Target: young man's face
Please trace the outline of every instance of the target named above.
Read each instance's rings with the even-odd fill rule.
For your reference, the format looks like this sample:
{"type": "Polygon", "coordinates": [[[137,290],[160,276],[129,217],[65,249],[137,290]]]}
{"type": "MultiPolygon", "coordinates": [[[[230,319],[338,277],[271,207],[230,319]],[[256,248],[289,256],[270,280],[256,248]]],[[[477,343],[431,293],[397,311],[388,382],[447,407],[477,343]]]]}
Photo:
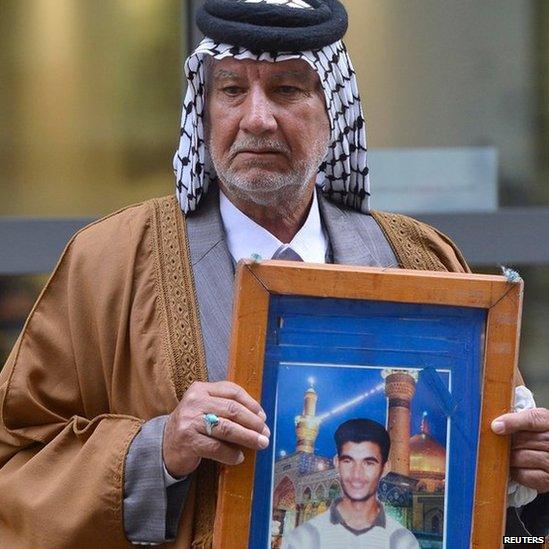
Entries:
{"type": "Polygon", "coordinates": [[[340,454],[334,458],[335,467],[339,470],[339,474],[342,487],[345,496],[352,501],[365,501],[376,494],[379,482],[386,472],[387,467],[383,462],[379,445],[376,443],[368,441],[358,443],[348,442],[343,445],[340,454]]]}

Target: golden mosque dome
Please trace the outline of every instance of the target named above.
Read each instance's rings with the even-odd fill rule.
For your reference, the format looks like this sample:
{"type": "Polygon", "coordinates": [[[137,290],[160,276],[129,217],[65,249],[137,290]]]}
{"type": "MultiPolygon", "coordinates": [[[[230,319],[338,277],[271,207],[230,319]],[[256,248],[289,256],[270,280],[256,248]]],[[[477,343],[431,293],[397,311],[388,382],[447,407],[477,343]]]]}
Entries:
{"type": "Polygon", "coordinates": [[[440,475],[445,476],[446,464],[446,452],[444,447],[431,436],[427,419],[427,414],[424,412],[421,424],[421,433],[410,437],[410,470],[411,476],[420,476],[432,474],[436,476],[440,475]]]}

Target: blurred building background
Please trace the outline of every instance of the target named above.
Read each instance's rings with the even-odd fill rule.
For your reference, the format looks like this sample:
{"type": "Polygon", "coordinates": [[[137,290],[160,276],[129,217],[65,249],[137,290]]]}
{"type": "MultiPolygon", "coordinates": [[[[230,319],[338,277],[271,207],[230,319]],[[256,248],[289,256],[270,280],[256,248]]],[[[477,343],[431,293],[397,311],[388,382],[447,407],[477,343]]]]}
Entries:
{"type": "MultiPolygon", "coordinates": [[[[76,0],[0,0],[0,243],[31,226],[34,218],[72,218],[76,227],[81,217],[98,217],[130,203],[173,192],[171,158],[178,139],[181,97],[184,92],[182,62],[199,35],[191,22],[198,0],[103,0],[95,2],[76,0]]],[[[449,0],[343,0],[349,11],[350,29],[346,39],[358,76],[367,121],[369,148],[464,147],[496,147],[498,154],[498,204],[503,208],[530,208],[546,220],[549,212],[549,2],[542,0],[480,0],[472,3],[449,0]]],[[[520,365],[525,377],[541,405],[549,406],[549,236],[546,223],[538,226],[532,220],[524,244],[539,249],[539,258],[515,264],[525,281],[525,307],[520,365]]],[[[6,356],[52,265],[36,270],[12,267],[12,258],[0,254],[0,361],[6,356]]],[[[478,261],[477,272],[498,272],[498,263],[513,263],[515,259],[502,253],[496,262],[478,261]]],[[[372,172],[372,189],[375,206],[376,174],[372,172]]],[[[465,250],[470,242],[457,241],[465,250]]]]}

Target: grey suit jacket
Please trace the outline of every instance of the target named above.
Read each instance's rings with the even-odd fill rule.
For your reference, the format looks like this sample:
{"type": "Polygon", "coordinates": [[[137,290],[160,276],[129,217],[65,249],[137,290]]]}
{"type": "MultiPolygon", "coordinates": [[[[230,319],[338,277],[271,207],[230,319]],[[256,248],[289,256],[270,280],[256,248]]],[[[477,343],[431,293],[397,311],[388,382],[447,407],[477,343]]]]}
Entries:
{"type": "MultiPolygon", "coordinates": [[[[219,209],[218,189],[213,188],[203,200],[200,209],[187,216],[187,228],[204,344],[209,381],[226,380],[233,297],[234,264],[227,247],[219,209]]],[[[131,445],[126,462],[125,477],[124,524],[126,535],[131,542],[143,544],[161,543],[175,538],[180,514],[187,494],[189,481],[184,481],[166,488],[164,482],[162,456],[162,436],[166,415],[146,423],[131,445]]],[[[373,217],[333,204],[318,192],[321,217],[329,239],[332,262],[340,264],[397,267],[397,260],[387,240],[373,217]]]]}

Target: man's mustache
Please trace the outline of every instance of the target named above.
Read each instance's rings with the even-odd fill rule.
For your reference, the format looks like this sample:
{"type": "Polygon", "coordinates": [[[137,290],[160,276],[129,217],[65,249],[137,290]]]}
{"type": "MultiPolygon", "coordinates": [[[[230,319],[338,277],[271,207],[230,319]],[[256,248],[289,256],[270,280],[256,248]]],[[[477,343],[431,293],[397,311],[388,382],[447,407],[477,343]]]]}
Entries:
{"type": "Polygon", "coordinates": [[[246,138],[235,142],[231,147],[229,151],[229,155],[231,160],[238,154],[242,152],[260,152],[264,153],[269,152],[281,153],[289,156],[290,151],[289,147],[283,142],[277,140],[261,138],[246,138]]]}

